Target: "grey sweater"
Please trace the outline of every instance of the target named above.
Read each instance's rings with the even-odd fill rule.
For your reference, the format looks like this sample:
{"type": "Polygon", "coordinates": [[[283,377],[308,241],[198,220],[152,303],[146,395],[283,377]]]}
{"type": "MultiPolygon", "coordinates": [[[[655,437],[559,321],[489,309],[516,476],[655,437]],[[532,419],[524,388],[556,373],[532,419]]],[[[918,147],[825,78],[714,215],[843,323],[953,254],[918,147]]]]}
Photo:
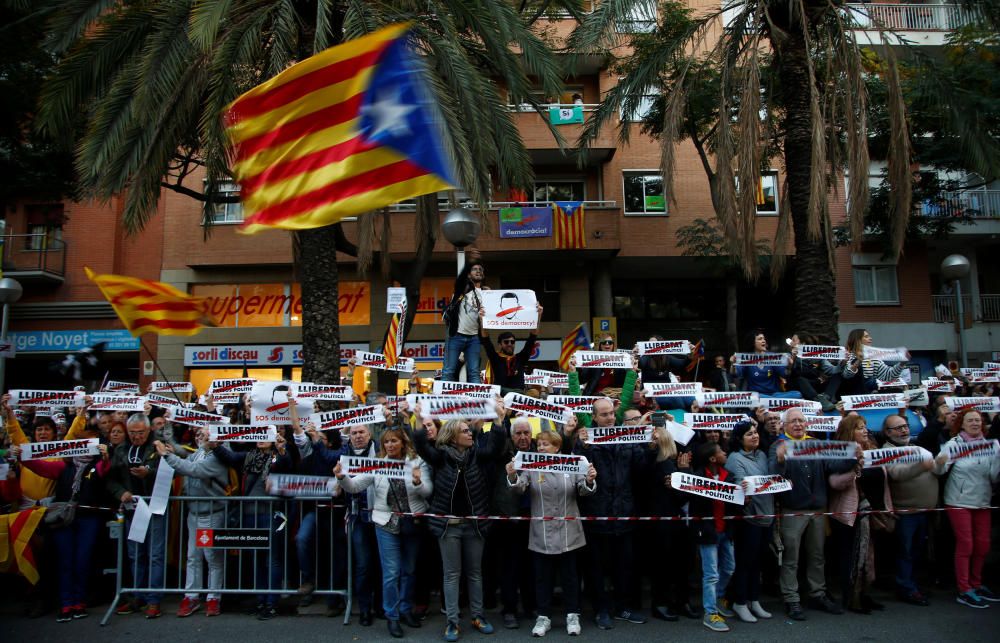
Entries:
{"type": "Polygon", "coordinates": [[[827,479],[828,471],[826,461],[809,459],[777,461],[777,449],[788,438],[783,435],[770,447],[768,473],[781,475],[792,482],[792,489],[777,495],[783,510],[825,509],[828,501],[827,490],[827,479]]]}
{"type": "MultiPolygon", "coordinates": [[[[200,448],[184,458],[172,453],[166,455],[163,460],[173,468],[175,472],[184,477],[183,490],[185,496],[204,496],[223,497],[229,481],[228,468],[209,450],[200,448]]],[[[187,506],[190,512],[196,514],[205,514],[224,509],[224,503],[209,501],[190,501],[187,506]]]]}
{"type": "MultiPolygon", "coordinates": [[[[738,485],[745,477],[769,475],[768,455],[758,449],[750,453],[742,451],[734,451],[728,457],[725,467],[733,476],[727,481],[738,485]]],[[[744,515],[774,515],[774,494],[760,494],[747,497],[748,501],[744,506],[744,515]]],[[[748,518],[746,522],[761,526],[770,526],[774,521],[773,517],[768,518],[748,518]]]]}

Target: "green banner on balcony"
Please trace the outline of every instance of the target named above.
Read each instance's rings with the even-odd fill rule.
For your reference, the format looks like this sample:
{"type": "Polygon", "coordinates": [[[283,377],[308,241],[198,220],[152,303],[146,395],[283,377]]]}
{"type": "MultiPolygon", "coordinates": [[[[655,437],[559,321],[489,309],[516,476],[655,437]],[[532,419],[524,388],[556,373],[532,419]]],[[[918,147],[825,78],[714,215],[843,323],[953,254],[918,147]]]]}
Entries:
{"type": "Polygon", "coordinates": [[[582,105],[575,105],[571,106],[549,107],[549,114],[550,123],[554,125],[575,124],[582,124],[584,121],[582,105]]]}

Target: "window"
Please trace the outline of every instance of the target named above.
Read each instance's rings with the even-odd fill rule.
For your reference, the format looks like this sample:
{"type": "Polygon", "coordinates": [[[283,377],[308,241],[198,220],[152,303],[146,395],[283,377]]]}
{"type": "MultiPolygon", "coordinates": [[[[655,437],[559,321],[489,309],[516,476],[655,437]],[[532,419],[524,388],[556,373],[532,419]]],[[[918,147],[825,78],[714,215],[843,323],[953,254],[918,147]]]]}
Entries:
{"type": "Polygon", "coordinates": [[[655,31],[657,25],[656,21],[657,15],[655,0],[643,0],[635,3],[623,20],[616,25],[616,31],[620,33],[650,33],[655,31]]]}
{"type": "MultiPolygon", "coordinates": [[[[236,223],[243,223],[243,212],[241,203],[238,202],[234,203],[213,203],[209,222],[213,224],[236,223]]],[[[219,183],[217,193],[221,197],[238,197],[240,193],[240,189],[239,185],[231,181],[223,181],[219,183]]]]}
{"type": "Polygon", "coordinates": [[[621,121],[630,121],[632,122],[644,120],[651,110],[660,93],[659,89],[654,87],[648,87],[645,91],[638,99],[633,110],[627,113],[625,112],[624,107],[620,112],[621,121]]]}
{"type": "Polygon", "coordinates": [[[61,226],[50,225],[46,224],[29,224],[28,229],[28,236],[26,239],[25,250],[36,251],[47,251],[56,247],[61,240],[62,230],[61,226]]]}
{"type": "Polygon", "coordinates": [[[666,215],[666,204],[662,174],[652,171],[629,171],[623,173],[624,189],[624,211],[626,215],[666,215]]]}
{"type": "Polygon", "coordinates": [[[853,277],[855,296],[855,302],[860,305],[876,305],[899,304],[898,288],[896,266],[890,262],[882,259],[878,253],[860,253],[852,256],[853,277]]]}
{"type": "Polygon", "coordinates": [[[535,202],[547,203],[553,201],[581,201],[585,200],[584,182],[581,180],[545,180],[543,181],[536,181],[534,185],[533,200],[535,202]]]}

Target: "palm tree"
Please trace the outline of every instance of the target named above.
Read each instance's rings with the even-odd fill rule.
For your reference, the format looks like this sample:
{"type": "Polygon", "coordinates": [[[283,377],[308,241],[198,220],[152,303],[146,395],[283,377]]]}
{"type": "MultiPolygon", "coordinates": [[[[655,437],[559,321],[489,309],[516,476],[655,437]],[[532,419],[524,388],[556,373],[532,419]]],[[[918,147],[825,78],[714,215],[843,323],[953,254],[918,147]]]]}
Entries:
{"type": "MultiPolygon", "coordinates": [[[[661,3],[658,30],[632,38],[635,54],[623,61],[618,71],[624,78],[608,94],[581,137],[580,146],[585,146],[622,111],[634,112],[640,98],[656,87],[663,93],[661,166],[669,194],[677,142],[692,134],[683,128],[689,110],[706,108],[692,103],[707,67],[719,78],[709,145],[714,157],[713,201],[728,247],[749,280],[757,277],[755,189],[738,190],[738,185],[757,185],[773,133],[769,124],[774,123],[786,177],[771,267],[773,278],[783,271],[784,250],[794,232],[795,261],[794,294],[795,327],[832,341],[836,340],[838,313],[833,266],[833,238],[827,200],[845,167],[851,178],[848,196],[848,221],[859,244],[868,197],[867,98],[864,82],[867,66],[853,35],[851,14],[844,5],[823,0],[727,0],[721,9],[696,16],[684,4],[671,0],[661,3]]],[[[911,207],[910,154],[904,106],[892,47],[885,47],[884,75],[891,132],[888,154],[889,180],[893,184],[891,254],[899,256],[911,207]]],[[[581,28],[572,44],[581,51],[608,45],[581,28]]],[[[627,141],[629,124],[622,123],[619,135],[627,141]]]]}
{"type": "MultiPolygon", "coordinates": [[[[451,151],[464,189],[484,210],[494,181],[501,189],[531,185],[531,162],[505,103],[532,102],[530,91],[536,84],[549,96],[561,88],[560,66],[550,47],[532,29],[533,20],[557,8],[579,16],[579,0],[532,2],[497,2],[493,0],[429,0],[425,2],[343,0],[163,0],[156,2],[121,0],[46,0],[33,5],[49,22],[49,43],[61,61],[43,93],[38,123],[43,130],[66,137],[79,113],[86,115],[86,132],[77,144],[76,164],[82,194],[103,199],[125,194],[124,223],[129,230],[139,230],[155,212],[162,189],[173,190],[212,205],[223,200],[213,187],[231,177],[220,115],[226,105],[240,94],[317,51],[396,22],[412,21],[413,43],[423,55],[451,137],[451,151]],[[208,176],[207,191],[191,184],[191,173],[203,167],[208,176]]],[[[337,381],[340,367],[336,248],[357,254],[339,224],[295,233],[296,262],[303,295],[303,379],[318,382],[337,381]]],[[[414,297],[437,235],[437,199],[432,197],[417,200],[417,270],[393,270],[414,297]]],[[[375,214],[362,216],[360,247],[363,267],[370,262],[375,214]]],[[[387,230],[389,217],[383,212],[383,228],[387,230]]]]}

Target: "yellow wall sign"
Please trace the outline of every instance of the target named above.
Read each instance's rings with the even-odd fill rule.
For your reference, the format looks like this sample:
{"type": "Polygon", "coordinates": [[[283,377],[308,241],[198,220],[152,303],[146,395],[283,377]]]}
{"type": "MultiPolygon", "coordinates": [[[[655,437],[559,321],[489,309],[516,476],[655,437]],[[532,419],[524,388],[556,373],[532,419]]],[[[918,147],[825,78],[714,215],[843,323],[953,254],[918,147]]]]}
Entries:
{"type": "MultiPolygon", "coordinates": [[[[230,284],[224,285],[196,284],[191,289],[191,294],[207,298],[209,313],[218,327],[257,327],[302,326],[302,299],[299,284],[269,284],[230,284]]],[[[369,325],[371,317],[371,290],[369,282],[339,282],[339,302],[340,324],[345,325],[369,325]]]]}

